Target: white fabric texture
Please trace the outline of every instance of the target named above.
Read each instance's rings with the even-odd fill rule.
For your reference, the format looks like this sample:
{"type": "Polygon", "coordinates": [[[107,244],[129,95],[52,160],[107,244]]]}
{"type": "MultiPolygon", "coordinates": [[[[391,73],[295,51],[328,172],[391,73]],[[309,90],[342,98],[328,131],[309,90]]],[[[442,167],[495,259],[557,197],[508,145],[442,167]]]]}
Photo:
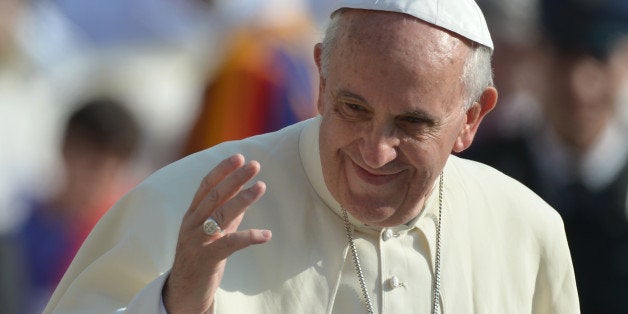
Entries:
{"type": "MultiPolygon", "coordinates": [[[[358,313],[364,311],[339,210],[339,204],[332,198],[323,181],[318,146],[318,132],[321,117],[317,117],[294,125],[277,132],[219,145],[176,162],[155,173],[126,196],[105,215],[85,242],[54,294],[44,313],[108,313],[126,311],[133,313],[160,312],[161,287],[172,264],[180,222],[203,176],[225,157],[237,153],[260,162],[262,169],[257,178],[267,183],[267,194],[248,209],[240,228],[269,228],[274,234],[270,242],[237,252],[229,258],[223,279],[215,300],[215,313],[358,313]]],[[[553,209],[521,184],[487,166],[450,156],[444,171],[441,295],[443,313],[578,313],[578,302],[572,265],[561,219],[553,209]]],[[[431,300],[438,202],[434,188],[421,214],[408,225],[382,229],[365,226],[352,219],[356,232],[356,243],[374,304],[379,313],[427,313],[431,300]],[[388,284],[393,275],[407,286],[391,289],[388,284]]]]}

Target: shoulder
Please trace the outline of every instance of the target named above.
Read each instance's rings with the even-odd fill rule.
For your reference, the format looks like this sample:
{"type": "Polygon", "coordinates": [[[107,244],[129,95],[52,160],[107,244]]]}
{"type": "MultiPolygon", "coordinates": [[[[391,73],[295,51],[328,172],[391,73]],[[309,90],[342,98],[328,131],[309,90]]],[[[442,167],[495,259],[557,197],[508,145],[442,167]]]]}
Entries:
{"type": "Polygon", "coordinates": [[[267,181],[267,174],[276,173],[283,167],[288,167],[290,163],[298,166],[300,162],[298,147],[300,133],[304,126],[312,121],[307,120],[287,127],[281,130],[236,141],[225,142],[194,154],[189,155],[158,170],[149,176],[118,201],[118,210],[122,210],[128,214],[141,215],[148,211],[153,215],[159,213],[167,216],[171,219],[179,219],[193,197],[203,177],[225,158],[238,153],[243,155],[246,160],[257,160],[262,165],[262,169],[257,179],[267,181]]]}
{"type": "Polygon", "coordinates": [[[466,150],[459,154],[461,157],[473,160],[483,161],[494,161],[506,158],[510,158],[519,159],[528,154],[529,149],[529,145],[527,137],[523,135],[518,135],[510,137],[501,137],[489,140],[480,141],[476,143],[475,142],[466,150]]]}
{"type": "Polygon", "coordinates": [[[451,155],[446,166],[446,170],[450,175],[455,177],[455,182],[457,187],[465,190],[471,190],[477,193],[482,193],[495,194],[495,197],[507,198],[527,196],[534,201],[543,201],[535,193],[517,180],[486,164],[472,160],[462,158],[451,155]],[[498,194],[499,191],[507,193],[498,194]]]}
{"type": "Polygon", "coordinates": [[[177,185],[187,181],[200,182],[201,178],[217,165],[221,161],[230,156],[236,154],[242,154],[246,160],[257,160],[263,166],[267,161],[276,159],[283,155],[291,154],[298,155],[298,143],[300,133],[304,126],[311,122],[311,119],[297,123],[275,132],[254,136],[241,140],[225,142],[199,152],[190,155],[172,163],[160,169],[146,179],[142,184],[147,185],[163,184],[172,185],[177,185]]]}
{"type": "Polygon", "coordinates": [[[538,165],[528,138],[523,136],[517,136],[515,137],[499,138],[494,140],[478,143],[473,145],[459,155],[460,157],[481,162],[501,170],[508,175],[518,180],[528,186],[535,186],[538,182],[538,165]]]}
{"type": "Polygon", "coordinates": [[[454,181],[450,183],[452,189],[456,191],[455,196],[458,201],[473,204],[473,209],[489,215],[511,221],[517,221],[523,224],[538,224],[546,226],[549,224],[555,227],[562,227],[562,220],[559,214],[539,196],[523,184],[511,177],[490,166],[474,161],[461,158],[451,155],[446,168],[447,173],[444,178],[454,181]]]}

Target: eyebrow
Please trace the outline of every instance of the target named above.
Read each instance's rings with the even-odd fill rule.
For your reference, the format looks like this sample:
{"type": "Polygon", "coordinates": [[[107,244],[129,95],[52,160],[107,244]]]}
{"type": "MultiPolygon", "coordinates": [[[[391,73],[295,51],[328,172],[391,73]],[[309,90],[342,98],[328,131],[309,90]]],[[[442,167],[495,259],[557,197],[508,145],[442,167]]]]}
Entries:
{"type": "Polygon", "coordinates": [[[368,102],[366,99],[359,95],[349,91],[344,90],[340,90],[337,94],[338,97],[342,97],[353,98],[362,102],[368,104],[368,102]]]}
{"type": "Polygon", "coordinates": [[[425,121],[434,124],[439,120],[437,118],[423,111],[411,111],[405,113],[399,116],[409,116],[421,119],[425,121]]]}

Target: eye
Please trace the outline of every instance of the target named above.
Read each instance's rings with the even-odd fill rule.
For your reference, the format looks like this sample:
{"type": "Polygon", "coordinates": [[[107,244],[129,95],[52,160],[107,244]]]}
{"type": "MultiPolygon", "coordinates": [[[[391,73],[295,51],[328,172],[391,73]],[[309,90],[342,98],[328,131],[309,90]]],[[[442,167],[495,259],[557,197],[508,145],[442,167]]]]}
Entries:
{"type": "Polygon", "coordinates": [[[427,122],[424,118],[413,116],[405,116],[399,119],[401,120],[401,121],[406,123],[415,124],[423,123],[427,123],[427,122]]]}
{"type": "Polygon", "coordinates": [[[334,111],[342,118],[348,121],[361,121],[369,118],[371,114],[368,107],[359,104],[354,101],[348,100],[339,100],[334,107],[334,111]]]}
{"type": "Polygon", "coordinates": [[[409,135],[417,137],[422,136],[426,133],[428,133],[434,128],[435,122],[427,117],[410,115],[406,115],[397,118],[397,126],[409,135]]]}
{"type": "Polygon", "coordinates": [[[434,125],[435,123],[433,120],[425,116],[419,115],[405,115],[397,118],[398,123],[414,126],[422,126],[429,127],[434,125]]]}
{"type": "Polygon", "coordinates": [[[367,111],[366,108],[360,105],[354,103],[344,102],[345,106],[349,109],[353,111],[360,112],[365,112],[367,111]]]}

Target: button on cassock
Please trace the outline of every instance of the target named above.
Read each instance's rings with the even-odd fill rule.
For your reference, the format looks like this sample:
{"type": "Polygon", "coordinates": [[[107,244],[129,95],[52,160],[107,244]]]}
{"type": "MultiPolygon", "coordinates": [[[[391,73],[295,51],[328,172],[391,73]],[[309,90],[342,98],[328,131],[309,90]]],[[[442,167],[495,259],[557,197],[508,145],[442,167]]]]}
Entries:
{"type": "Polygon", "coordinates": [[[393,237],[393,231],[391,229],[387,229],[383,232],[382,237],[382,238],[385,242],[386,241],[393,237]]]}
{"type": "Polygon", "coordinates": [[[396,276],[393,276],[388,279],[389,288],[394,289],[398,287],[405,286],[405,283],[401,282],[396,276]]]}

